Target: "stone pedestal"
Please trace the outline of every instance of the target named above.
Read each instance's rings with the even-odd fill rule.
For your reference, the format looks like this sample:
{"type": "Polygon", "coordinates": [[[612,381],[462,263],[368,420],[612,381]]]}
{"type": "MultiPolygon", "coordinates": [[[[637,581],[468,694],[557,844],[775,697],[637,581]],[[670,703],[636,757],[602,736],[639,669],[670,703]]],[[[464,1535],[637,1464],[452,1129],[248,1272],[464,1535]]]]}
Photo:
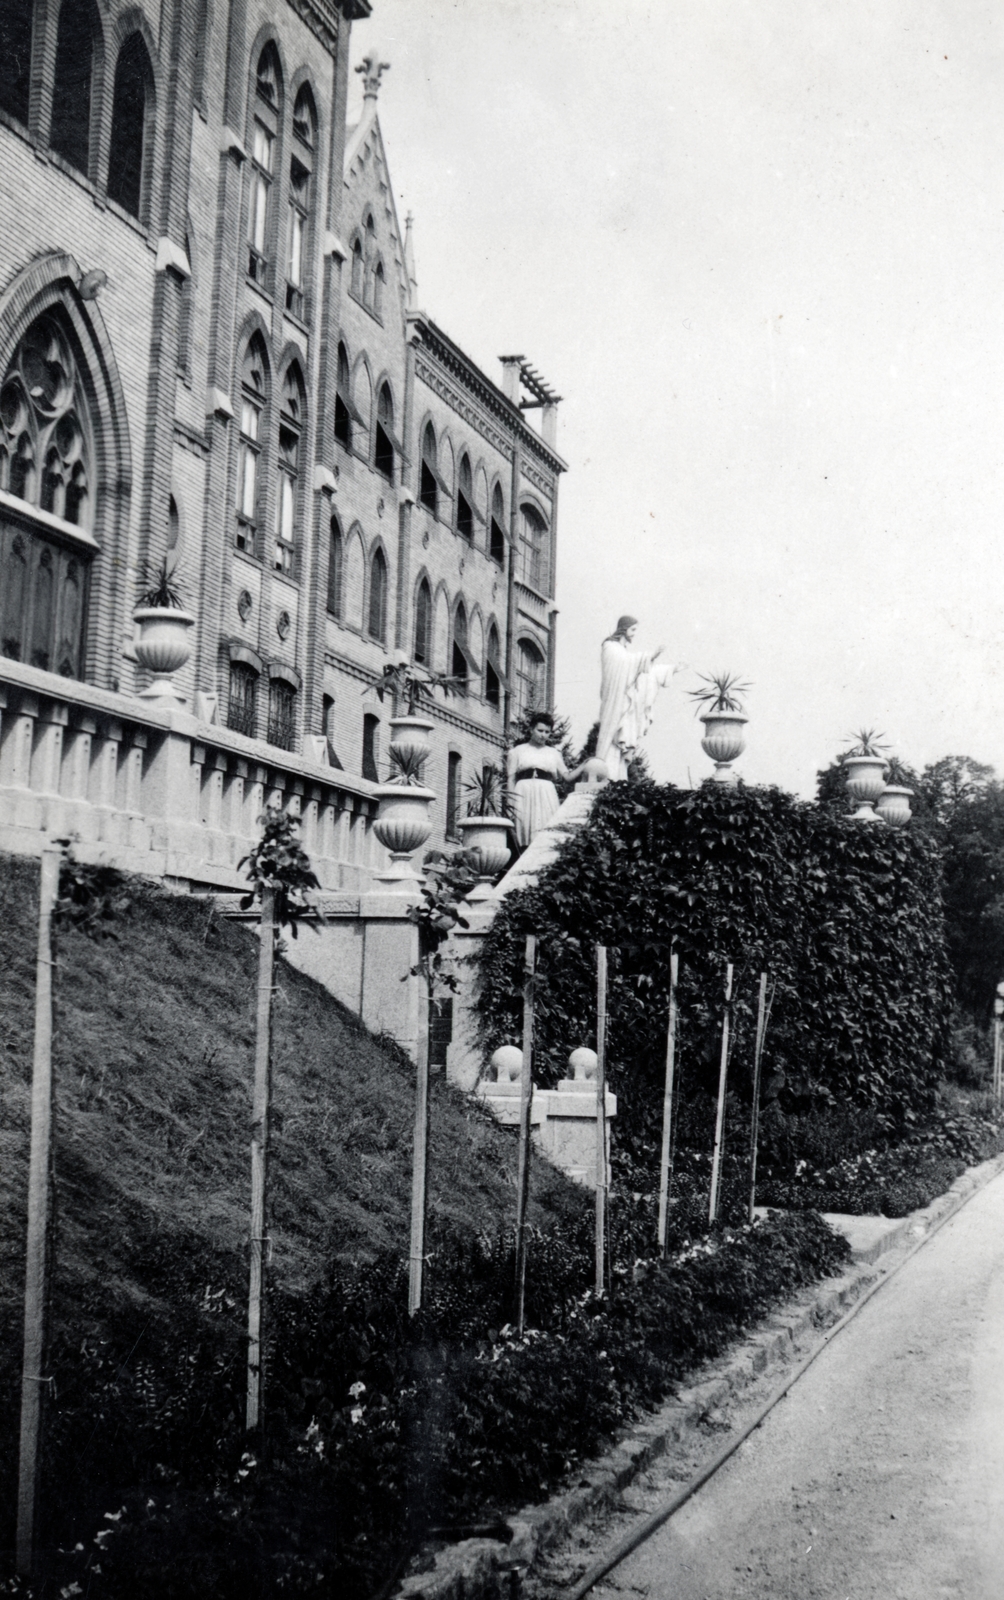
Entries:
{"type": "MultiPolygon", "coordinates": [[[[547,1090],[535,1088],[531,1104],[531,1129],[536,1146],[548,1159],[576,1182],[594,1189],[596,1176],[597,1102],[594,1052],[583,1050],[572,1053],[574,1077],[560,1081],[556,1088],[547,1090]]],[[[512,1051],[512,1061],[508,1060],[510,1048],[504,1047],[493,1056],[494,1080],[483,1082],[476,1091],[503,1125],[518,1126],[520,1118],[520,1088],[518,1052],[512,1051]]],[[[617,1097],[607,1090],[605,1096],[607,1159],[609,1165],[610,1124],[617,1112],[617,1097]]]]}

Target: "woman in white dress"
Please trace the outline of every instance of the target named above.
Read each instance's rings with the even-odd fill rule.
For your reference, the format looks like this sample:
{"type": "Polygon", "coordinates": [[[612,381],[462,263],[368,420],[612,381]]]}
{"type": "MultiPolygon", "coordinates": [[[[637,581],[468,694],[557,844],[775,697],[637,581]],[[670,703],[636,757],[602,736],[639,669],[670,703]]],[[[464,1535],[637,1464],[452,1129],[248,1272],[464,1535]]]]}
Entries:
{"type": "Polygon", "coordinates": [[[525,849],[536,833],[546,826],[560,805],[555,781],[572,781],[583,770],[580,766],[569,772],[565,767],[559,751],[547,742],[553,728],[553,717],[543,712],[533,717],[529,741],[513,747],[508,754],[507,763],[508,788],[513,802],[513,817],[517,843],[520,850],[525,849]]]}

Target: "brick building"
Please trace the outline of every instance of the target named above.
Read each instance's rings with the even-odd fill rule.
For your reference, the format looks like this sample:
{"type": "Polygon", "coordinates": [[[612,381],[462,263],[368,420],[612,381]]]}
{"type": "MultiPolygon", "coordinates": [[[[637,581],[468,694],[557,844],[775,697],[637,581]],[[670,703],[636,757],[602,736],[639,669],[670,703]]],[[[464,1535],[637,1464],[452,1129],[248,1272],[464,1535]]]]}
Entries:
{"type": "MultiPolygon", "coordinates": [[[[291,792],[366,818],[372,783],[385,776],[383,728],[394,709],[373,692],[387,658],[400,654],[461,679],[462,693],[436,702],[430,785],[437,793],[436,835],[451,834],[464,776],[499,755],[508,721],[529,703],[550,703],[553,681],[557,398],[519,356],[505,358],[497,387],[418,306],[409,230],[400,227],[376,110],[382,64],[363,62],[364,108],[358,125],[346,128],[350,22],[370,12],[365,0],[1,0],[0,23],[0,679],[15,687],[2,737],[24,739],[35,790],[39,748],[91,768],[72,780],[93,800],[98,753],[120,810],[160,758],[160,724],[114,733],[145,683],[132,648],[138,577],[173,547],[195,620],[191,658],[175,680],[197,727],[189,730],[201,822],[237,834],[237,795],[291,792]]],[[[13,745],[0,755],[0,782],[21,770],[13,745]]],[[[226,881],[226,875],[191,868],[190,881],[226,881]]]]}

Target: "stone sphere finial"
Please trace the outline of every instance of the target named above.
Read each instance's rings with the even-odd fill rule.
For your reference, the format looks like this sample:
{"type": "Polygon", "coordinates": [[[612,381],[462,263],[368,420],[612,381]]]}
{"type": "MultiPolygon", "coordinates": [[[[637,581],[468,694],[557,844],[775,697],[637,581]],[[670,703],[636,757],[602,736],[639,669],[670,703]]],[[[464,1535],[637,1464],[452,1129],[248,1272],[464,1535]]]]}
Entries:
{"type": "Polygon", "coordinates": [[[517,1046],[505,1045],[495,1050],[490,1059],[490,1064],[494,1068],[497,1082],[502,1083],[516,1082],[520,1077],[522,1072],[522,1052],[517,1046]]]}
{"type": "Polygon", "coordinates": [[[596,1052],[586,1047],[579,1047],[570,1053],[568,1060],[572,1078],[577,1081],[587,1081],[596,1079],[598,1062],[596,1052]]]}

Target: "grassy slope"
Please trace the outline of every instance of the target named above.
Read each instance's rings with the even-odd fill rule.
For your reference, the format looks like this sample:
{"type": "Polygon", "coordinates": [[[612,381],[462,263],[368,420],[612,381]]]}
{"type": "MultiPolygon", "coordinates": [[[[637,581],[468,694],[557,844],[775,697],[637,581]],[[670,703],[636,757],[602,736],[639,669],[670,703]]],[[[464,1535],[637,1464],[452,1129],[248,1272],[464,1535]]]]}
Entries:
{"type": "MultiPolygon", "coordinates": [[[[152,1316],[169,1316],[174,1277],[157,1269],[159,1260],[177,1260],[179,1244],[191,1262],[192,1284],[241,1280],[246,1254],[256,938],[246,927],[219,921],[205,902],[168,895],[133,880],[131,906],[114,925],[118,939],[97,943],[75,929],[60,934],[56,980],[55,1083],[55,1161],[57,1229],[54,1317],[58,1331],[100,1334],[105,1312],[146,1301],[152,1316]]],[[[320,987],[281,962],[275,1008],[274,1117],[270,1195],[275,1281],[294,1293],[319,1277],[330,1260],[407,1251],[413,1075],[407,1064],[372,1038],[320,987]]],[[[19,1361],[37,904],[37,863],[0,856],[0,1356],[9,1380],[19,1361]]],[[[438,1082],[434,1088],[430,1158],[430,1243],[448,1231],[491,1230],[511,1216],[514,1204],[515,1142],[467,1099],[438,1082]]],[[[530,1219],[541,1225],[581,1211],[585,1197],[558,1175],[537,1170],[530,1219]]]]}

